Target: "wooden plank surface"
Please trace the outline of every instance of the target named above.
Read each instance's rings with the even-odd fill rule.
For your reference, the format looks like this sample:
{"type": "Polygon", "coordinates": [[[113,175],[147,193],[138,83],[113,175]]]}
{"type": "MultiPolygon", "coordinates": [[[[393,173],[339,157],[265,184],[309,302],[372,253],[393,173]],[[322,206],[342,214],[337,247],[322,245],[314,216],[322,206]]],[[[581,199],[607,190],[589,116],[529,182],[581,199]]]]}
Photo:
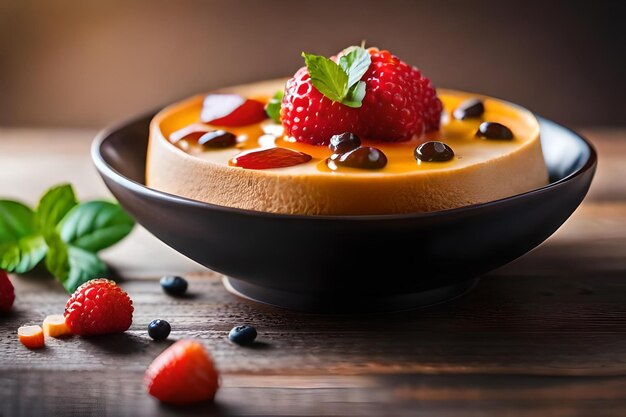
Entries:
{"type": "MultiPolygon", "coordinates": [[[[30,352],[18,344],[15,331],[20,324],[40,322],[45,315],[61,312],[68,296],[54,280],[41,276],[13,277],[18,296],[11,316],[0,318],[0,416],[167,416],[171,415],[356,416],[544,416],[622,416],[626,414],[626,197],[625,130],[594,130],[586,132],[600,150],[599,171],[587,201],[549,241],[519,260],[484,277],[471,293],[450,303],[419,311],[365,316],[329,316],[300,314],[244,302],[224,291],[219,276],[176,254],[138,227],[128,239],[105,253],[105,259],[125,277],[121,284],[132,296],[136,310],[133,326],[127,334],[86,339],[50,340],[45,351],[30,352]],[[150,361],[169,344],[151,342],[145,328],[153,318],[166,318],[173,326],[171,339],[198,337],[212,353],[222,374],[222,387],[214,404],[181,409],[161,406],[143,392],[142,375],[150,361]],[[165,273],[185,273],[190,280],[191,297],[176,300],[163,294],[156,279],[165,273]],[[257,326],[263,345],[254,349],[238,348],[225,338],[230,327],[245,322],[257,326]]],[[[107,195],[88,158],[90,131],[0,129],[0,196],[20,196],[31,204],[47,186],[71,179],[83,199],[107,195]]]]}

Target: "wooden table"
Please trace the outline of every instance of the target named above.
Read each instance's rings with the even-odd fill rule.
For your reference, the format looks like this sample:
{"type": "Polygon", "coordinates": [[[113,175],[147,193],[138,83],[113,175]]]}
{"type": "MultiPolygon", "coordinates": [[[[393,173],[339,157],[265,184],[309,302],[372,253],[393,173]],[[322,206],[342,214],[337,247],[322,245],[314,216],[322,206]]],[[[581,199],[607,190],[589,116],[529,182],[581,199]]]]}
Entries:
{"type": "MultiPolygon", "coordinates": [[[[483,278],[471,293],[450,303],[420,311],[370,316],[331,316],[305,315],[248,303],[225,292],[218,276],[175,253],[140,228],[104,256],[125,278],[121,285],[132,295],[136,311],[133,325],[127,334],[89,339],[50,340],[44,351],[28,351],[19,344],[15,333],[18,325],[41,322],[46,314],[61,313],[68,296],[54,280],[39,276],[13,277],[17,298],[12,315],[0,319],[0,417],[37,416],[167,416],[171,415],[368,416],[626,416],[626,180],[626,130],[586,130],[600,151],[599,171],[587,201],[551,239],[527,256],[483,278]],[[146,326],[154,318],[168,319],[173,328],[171,338],[193,337],[201,340],[213,355],[223,377],[216,404],[179,409],[162,406],[145,393],[141,379],[148,364],[168,343],[156,343],[147,337],[146,326]],[[189,278],[192,296],[184,301],[164,296],[156,279],[166,273],[184,273],[189,278]],[[236,347],[226,340],[230,328],[243,322],[257,326],[263,346],[253,349],[236,347]]],[[[43,190],[56,182],[73,181],[82,199],[107,194],[90,163],[88,149],[92,131],[0,129],[0,194],[34,202],[43,190]]]]}

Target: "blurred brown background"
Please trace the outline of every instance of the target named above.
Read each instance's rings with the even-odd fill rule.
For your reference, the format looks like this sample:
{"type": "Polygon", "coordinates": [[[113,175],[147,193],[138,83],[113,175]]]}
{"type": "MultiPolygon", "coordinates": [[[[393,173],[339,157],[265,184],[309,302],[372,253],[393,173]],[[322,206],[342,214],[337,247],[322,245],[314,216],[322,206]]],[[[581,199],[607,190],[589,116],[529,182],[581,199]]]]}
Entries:
{"type": "Polygon", "coordinates": [[[626,125],[626,92],[624,78],[626,47],[626,1],[358,1],[322,0],[290,2],[286,1],[110,0],[103,1],[35,0],[0,0],[0,126],[79,126],[98,127],[200,91],[233,84],[289,75],[301,65],[300,51],[329,55],[364,38],[368,44],[383,47],[422,69],[439,86],[463,89],[493,95],[523,104],[538,113],[575,126],[626,125]]]}

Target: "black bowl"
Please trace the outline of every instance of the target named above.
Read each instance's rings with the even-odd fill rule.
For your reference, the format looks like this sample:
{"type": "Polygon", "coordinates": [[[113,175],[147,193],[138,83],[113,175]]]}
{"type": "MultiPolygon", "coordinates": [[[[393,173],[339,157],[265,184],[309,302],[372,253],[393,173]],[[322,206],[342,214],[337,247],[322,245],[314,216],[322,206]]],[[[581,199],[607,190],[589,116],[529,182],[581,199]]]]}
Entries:
{"type": "Polygon", "coordinates": [[[230,291],[250,299],[286,308],[319,312],[349,312],[394,310],[426,306],[455,297],[471,288],[480,276],[517,258],[541,243],[562,225],[582,201],[588,190],[597,164],[596,151],[583,137],[546,119],[540,119],[543,151],[550,174],[550,184],[535,190],[496,201],[443,211],[426,213],[355,216],[311,216],[276,214],[231,208],[204,203],[153,190],[144,186],[149,123],[152,114],[104,131],[98,135],[93,144],[92,157],[105,183],[124,208],[155,236],[176,250],[205,266],[225,275],[224,283],[230,291]]]}

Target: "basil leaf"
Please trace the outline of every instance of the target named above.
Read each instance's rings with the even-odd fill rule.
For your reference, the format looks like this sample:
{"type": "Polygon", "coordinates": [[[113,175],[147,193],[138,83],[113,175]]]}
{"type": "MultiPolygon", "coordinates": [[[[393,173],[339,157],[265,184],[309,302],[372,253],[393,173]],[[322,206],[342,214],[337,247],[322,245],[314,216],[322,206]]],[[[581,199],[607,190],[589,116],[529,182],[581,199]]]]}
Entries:
{"type": "Polygon", "coordinates": [[[82,284],[92,279],[106,277],[108,274],[108,269],[106,265],[96,254],[76,247],[70,246],[68,249],[70,269],[68,277],[63,284],[68,293],[72,293],[82,284]]]}
{"type": "Polygon", "coordinates": [[[29,207],[19,202],[8,200],[0,200],[0,243],[11,242],[15,242],[22,238],[36,233],[36,225],[34,213],[29,207]]]}
{"type": "Polygon", "coordinates": [[[92,279],[105,276],[108,272],[107,266],[100,260],[96,254],[71,246],[67,246],[58,234],[54,234],[48,238],[49,249],[46,259],[46,264],[49,271],[61,282],[68,293],[72,293],[82,284],[92,279]]]}
{"type": "Polygon", "coordinates": [[[358,108],[362,106],[362,101],[365,95],[366,91],[366,84],[364,81],[360,81],[352,87],[349,91],[347,97],[342,102],[344,105],[355,108],[358,108]]]}
{"type": "Polygon", "coordinates": [[[20,238],[19,240],[5,243],[0,246],[0,268],[11,272],[20,273],[25,273],[31,270],[46,256],[47,246],[43,236],[39,235],[33,235],[20,238]]]}
{"type": "Polygon", "coordinates": [[[72,208],[78,204],[73,188],[70,184],[63,184],[51,188],[43,195],[38,204],[36,211],[36,219],[41,231],[45,234],[49,233],[54,230],[56,226],[72,208]]]}
{"type": "Polygon", "coordinates": [[[365,48],[355,46],[348,48],[350,52],[340,57],[339,64],[343,70],[348,74],[348,86],[352,87],[359,82],[368,69],[371,63],[371,58],[369,53],[365,48]]]}
{"type": "Polygon", "coordinates": [[[303,53],[302,54],[310,76],[312,85],[325,96],[333,101],[340,102],[344,99],[348,91],[348,76],[342,68],[332,60],[322,56],[303,53]]]}
{"type": "Polygon", "coordinates": [[[48,251],[46,257],[46,267],[50,273],[58,279],[64,284],[68,277],[70,269],[68,248],[65,243],[58,234],[54,233],[47,236],[46,240],[48,247],[48,251]]]}
{"type": "Polygon", "coordinates": [[[61,222],[59,229],[62,240],[72,246],[92,252],[97,252],[114,244],[129,234],[134,225],[133,219],[117,204],[104,201],[90,201],[74,207],[61,222]]]}
{"type": "Polygon", "coordinates": [[[274,122],[280,124],[281,122],[280,117],[280,113],[281,105],[284,94],[284,90],[278,90],[275,94],[269,101],[265,108],[266,113],[269,117],[273,119],[274,122]]]}

